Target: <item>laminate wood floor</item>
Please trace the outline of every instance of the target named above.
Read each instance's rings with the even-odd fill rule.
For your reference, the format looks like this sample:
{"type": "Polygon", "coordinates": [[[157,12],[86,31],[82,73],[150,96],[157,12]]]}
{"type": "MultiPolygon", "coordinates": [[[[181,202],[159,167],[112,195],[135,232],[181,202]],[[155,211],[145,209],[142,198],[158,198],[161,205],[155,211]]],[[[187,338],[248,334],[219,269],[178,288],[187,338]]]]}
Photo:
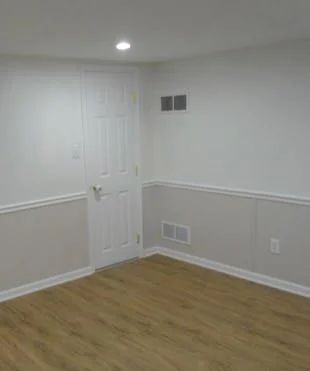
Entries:
{"type": "Polygon", "coordinates": [[[216,371],[220,370],[239,371],[299,371],[310,370],[310,300],[254,284],[163,257],[156,256],[98,273],[90,277],[0,304],[0,371],[50,371],[54,370],[69,371],[175,371],[216,371]]]}

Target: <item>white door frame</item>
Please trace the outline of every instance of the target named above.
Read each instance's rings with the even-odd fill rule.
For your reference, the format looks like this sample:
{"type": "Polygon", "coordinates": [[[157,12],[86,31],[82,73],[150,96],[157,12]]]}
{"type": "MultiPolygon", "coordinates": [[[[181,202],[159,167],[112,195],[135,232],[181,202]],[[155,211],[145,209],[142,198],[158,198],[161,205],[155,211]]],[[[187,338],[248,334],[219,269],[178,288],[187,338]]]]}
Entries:
{"type": "Polygon", "coordinates": [[[88,169],[89,157],[88,148],[87,111],[86,107],[87,103],[86,96],[86,81],[85,76],[87,72],[124,73],[131,73],[134,80],[134,89],[135,91],[133,99],[135,100],[134,125],[135,136],[135,146],[134,156],[138,169],[136,186],[138,206],[136,223],[138,227],[137,233],[140,233],[140,243],[139,247],[140,257],[143,257],[143,227],[142,204],[141,167],[141,145],[140,122],[140,87],[139,70],[137,67],[129,66],[94,65],[93,65],[83,65],[81,72],[81,98],[82,108],[83,130],[84,141],[83,148],[84,152],[85,186],[88,201],[87,208],[88,230],[88,244],[90,265],[94,271],[96,270],[95,257],[95,250],[94,237],[92,232],[91,219],[92,221],[89,198],[93,196],[93,191],[89,189],[92,182],[88,169]]]}

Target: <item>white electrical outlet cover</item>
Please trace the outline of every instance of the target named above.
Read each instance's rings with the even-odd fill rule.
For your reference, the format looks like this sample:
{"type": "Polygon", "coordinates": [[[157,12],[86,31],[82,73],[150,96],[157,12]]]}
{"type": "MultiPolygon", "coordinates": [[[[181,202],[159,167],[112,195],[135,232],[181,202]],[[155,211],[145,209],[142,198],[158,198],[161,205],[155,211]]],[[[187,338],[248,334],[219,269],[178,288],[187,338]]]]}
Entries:
{"type": "Polygon", "coordinates": [[[76,143],[72,145],[72,158],[75,159],[80,159],[81,157],[81,148],[80,144],[76,143]]]}

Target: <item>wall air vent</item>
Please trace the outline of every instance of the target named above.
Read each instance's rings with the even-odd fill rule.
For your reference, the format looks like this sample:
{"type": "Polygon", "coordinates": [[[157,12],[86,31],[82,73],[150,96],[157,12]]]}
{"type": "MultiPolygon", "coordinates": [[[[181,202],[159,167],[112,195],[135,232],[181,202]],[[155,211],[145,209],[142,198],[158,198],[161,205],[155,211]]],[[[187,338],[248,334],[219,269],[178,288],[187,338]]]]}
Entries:
{"type": "Polygon", "coordinates": [[[161,111],[164,112],[168,112],[173,111],[173,97],[171,96],[165,96],[161,97],[161,111]]]}
{"type": "Polygon", "coordinates": [[[178,95],[174,96],[174,111],[187,111],[187,95],[183,94],[185,95],[178,95]]]}
{"type": "Polygon", "coordinates": [[[161,112],[187,112],[188,108],[188,101],[187,94],[180,94],[176,95],[169,95],[161,96],[161,112]]]}
{"type": "Polygon", "coordinates": [[[173,223],[163,221],[162,223],[161,221],[161,234],[163,239],[169,240],[180,243],[188,245],[192,244],[191,243],[191,238],[190,227],[173,223]]]}

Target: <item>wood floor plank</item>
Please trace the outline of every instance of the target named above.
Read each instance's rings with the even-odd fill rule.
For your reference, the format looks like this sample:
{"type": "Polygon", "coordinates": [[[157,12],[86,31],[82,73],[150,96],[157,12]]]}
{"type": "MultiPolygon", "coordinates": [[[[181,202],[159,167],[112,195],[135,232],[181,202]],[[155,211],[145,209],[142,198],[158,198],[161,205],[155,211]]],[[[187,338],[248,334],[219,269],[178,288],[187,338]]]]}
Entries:
{"type": "Polygon", "coordinates": [[[310,371],[310,300],[251,283],[164,257],[156,256],[101,272],[86,278],[0,304],[0,371],[52,371],[56,370],[71,371],[213,371],[310,371]]]}

